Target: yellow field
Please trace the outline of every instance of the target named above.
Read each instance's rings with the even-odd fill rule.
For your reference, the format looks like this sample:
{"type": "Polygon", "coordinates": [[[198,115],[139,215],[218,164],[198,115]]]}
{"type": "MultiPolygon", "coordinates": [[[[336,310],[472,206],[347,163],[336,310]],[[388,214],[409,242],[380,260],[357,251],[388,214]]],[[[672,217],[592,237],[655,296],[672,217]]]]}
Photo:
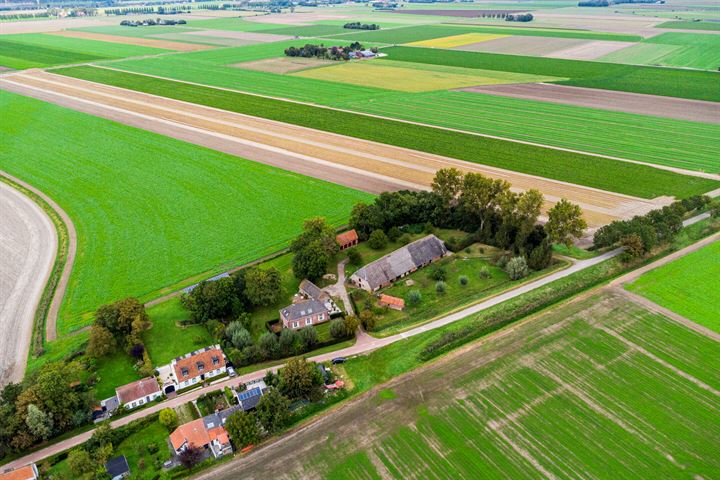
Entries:
{"type": "Polygon", "coordinates": [[[316,68],[293,73],[294,76],[408,92],[419,92],[459,88],[471,86],[550,81],[557,78],[515,73],[430,65],[416,64],[405,62],[395,62],[387,60],[351,61],[327,67],[316,68]]]}
{"type": "Polygon", "coordinates": [[[475,33],[467,33],[465,34],[456,35],[445,37],[409,43],[406,45],[413,46],[439,48],[452,48],[506,37],[510,35],[475,33]]]}

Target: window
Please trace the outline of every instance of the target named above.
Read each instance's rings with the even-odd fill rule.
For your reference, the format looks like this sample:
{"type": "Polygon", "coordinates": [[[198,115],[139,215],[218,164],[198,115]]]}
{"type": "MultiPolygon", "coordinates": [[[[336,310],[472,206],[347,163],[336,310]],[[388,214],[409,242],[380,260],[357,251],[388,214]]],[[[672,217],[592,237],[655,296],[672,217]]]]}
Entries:
{"type": "Polygon", "coordinates": [[[298,328],[299,324],[299,322],[293,322],[292,324],[292,328],[298,328]]]}
{"type": "Polygon", "coordinates": [[[139,405],[143,405],[144,404],[144,400],[142,399],[141,398],[138,402],[139,405]]]}
{"type": "Polygon", "coordinates": [[[312,320],[311,318],[307,318],[305,321],[305,324],[308,325],[312,325],[312,320]]]}
{"type": "Polygon", "coordinates": [[[184,377],[188,376],[189,372],[190,371],[186,368],[182,368],[181,371],[182,376],[184,377]]]}
{"type": "Polygon", "coordinates": [[[213,355],[212,360],[213,365],[218,365],[219,363],[219,357],[215,356],[214,357],[213,355]]]}
{"type": "Polygon", "coordinates": [[[323,321],[325,318],[324,313],[323,315],[322,313],[318,315],[318,321],[323,321]]]}
{"type": "Polygon", "coordinates": [[[197,367],[198,371],[203,371],[204,369],[204,363],[202,362],[197,362],[197,367]]]}

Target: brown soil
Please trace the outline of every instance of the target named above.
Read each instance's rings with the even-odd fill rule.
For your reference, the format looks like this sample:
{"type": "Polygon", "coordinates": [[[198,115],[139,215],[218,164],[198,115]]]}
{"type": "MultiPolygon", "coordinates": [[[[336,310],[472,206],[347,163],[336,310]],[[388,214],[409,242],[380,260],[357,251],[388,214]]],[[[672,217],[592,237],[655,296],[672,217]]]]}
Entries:
{"type": "Polygon", "coordinates": [[[185,52],[210,49],[215,47],[208,45],[195,44],[145,38],[137,37],[128,37],[88,32],[78,31],[62,31],[60,32],[54,32],[51,34],[65,37],[78,38],[108,42],[150,47],[185,52]]]}
{"type": "Polygon", "coordinates": [[[289,57],[274,58],[233,64],[228,66],[246,69],[281,74],[283,74],[300,71],[312,68],[326,66],[335,63],[328,60],[323,60],[315,58],[289,57]]]}
{"type": "Polygon", "coordinates": [[[493,85],[472,87],[461,89],[465,91],[516,98],[520,98],[625,112],[637,114],[652,115],[670,118],[720,124],[720,103],[702,101],[633,93],[540,83],[541,84],[521,84],[493,85]]]}
{"type": "Polygon", "coordinates": [[[195,35],[205,37],[212,37],[227,38],[262,43],[267,43],[287,40],[294,38],[291,36],[259,33],[223,30],[197,30],[199,31],[185,32],[186,35],[195,35]]]}
{"type": "Polygon", "coordinates": [[[510,37],[499,38],[482,42],[474,43],[454,48],[460,50],[519,55],[544,56],[556,51],[562,50],[587,43],[585,40],[566,38],[559,38],[516,36],[508,36],[510,37]]]}
{"type": "Polygon", "coordinates": [[[525,12],[528,10],[489,10],[469,9],[465,10],[459,9],[442,10],[438,9],[426,9],[410,10],[402,9],[400,10],[393,10],[392,13],[441,16],[472,18],[480,17],[484,14],[490,14],[494,15],[502,13],[508,13],[508,14],[521,12],[525,12]]]}
{"type": "Polygon", "coordinates": [[[591,41],[575,46],[556,51],[545,56],[555,58],[585,60],[594,60],[611,53],[634,45],[636,44],[632,42],[600,41],[591,41]]]}
{"type": "Polygon", "coordinates": [[[98,26],[104,26],[110,24],[108,20],[103,20],[96,18],[67,18],[63,19],[43,20],[12,21],[8,22],[2,22],[0,30],[0,35],[28,33],[35,33],[52,32],[70,28],[78,28],[98,26]]]}

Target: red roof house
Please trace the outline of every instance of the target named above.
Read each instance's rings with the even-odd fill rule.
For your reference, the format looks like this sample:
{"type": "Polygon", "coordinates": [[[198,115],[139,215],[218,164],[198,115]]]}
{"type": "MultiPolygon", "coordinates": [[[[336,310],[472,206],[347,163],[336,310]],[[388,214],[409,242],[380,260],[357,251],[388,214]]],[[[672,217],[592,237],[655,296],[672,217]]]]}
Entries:
{"type": "Polygon", "coordinates": [[[150,402],[156,399],[162,395],[160,387],[157,381],[154,377],[148,377],[132,383],[116,388],[116,393],[119,403],[123,405],[126,409],[131,409],[150,402]]]}
{"type": "Polygon", "coordinates": [[[381,306],[386,307],[397,310],[403,310],[405,307],[405,303],[403,299],[385,294],[381,294],[379,298],[378,304],[381,306]]]}
{"type": "Polygon", "coordinates": [[[29,465],[16,469],[6,473],[0,473],[0,480],[35,480],[39,478],[38,470],[34,463],[29,465]]]}
{"type": "Polygon", "coordinates": [[[358,244],[358,235],[355,229],[353,229],[346,232],[344,232],[336,236],[336,240],[339,246],[340,246],[340,250],[344,250],[358,244]]]}

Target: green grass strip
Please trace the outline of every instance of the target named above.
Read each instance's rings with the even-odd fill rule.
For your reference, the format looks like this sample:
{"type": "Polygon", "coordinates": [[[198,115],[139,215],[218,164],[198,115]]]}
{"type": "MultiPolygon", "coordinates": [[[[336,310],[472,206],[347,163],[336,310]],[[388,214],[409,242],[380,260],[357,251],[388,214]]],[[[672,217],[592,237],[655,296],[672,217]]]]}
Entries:
{"type": "Polygon", "coordinates": [[[704,30],[707,31],[720,31],[720,22],[696,21],[669,21],[655,26],[655,28],[670,29],[704,30]]]}
{"type": "Polygon", "coordinates": [[[718,187],[720,182],[682,175],[648,166],[612,160],[479,136],[333,110],[252,95],[94,67],[85,66],[54,70],[55,73],[232,111],[417,150],[605,190],[651,199],[661,195],[671,195],[681,198],[706,192],[718,187]]]}

